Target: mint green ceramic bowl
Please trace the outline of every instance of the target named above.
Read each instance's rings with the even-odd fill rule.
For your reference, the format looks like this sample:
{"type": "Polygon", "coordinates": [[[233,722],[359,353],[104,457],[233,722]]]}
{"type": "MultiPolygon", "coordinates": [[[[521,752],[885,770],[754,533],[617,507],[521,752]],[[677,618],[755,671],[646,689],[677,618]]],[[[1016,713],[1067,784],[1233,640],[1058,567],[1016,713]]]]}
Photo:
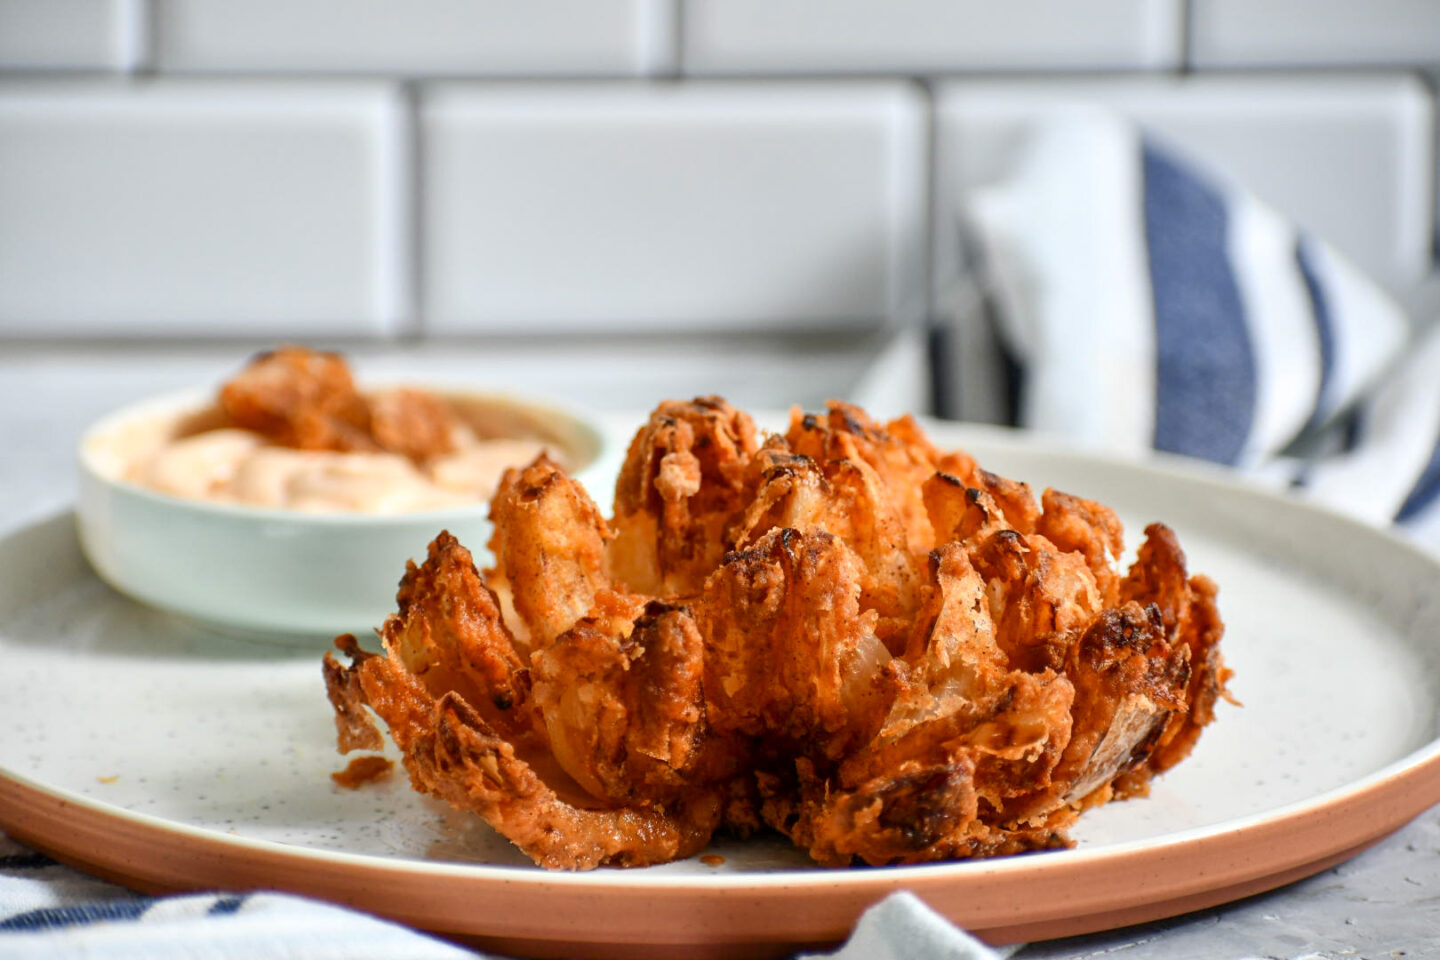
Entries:
{"type": "MultiPolygon", "coordinates": [[[[380,624],[394,608],[396,588],[407,559],[423,559],[428,543],[442,530],[450,530],[484,565],[490,530],[488,501],[432,511],[399,514],[313,513],[184,499],[142,487],[123,479],[133,458],[173,436],[179,425],[203,413],[211,403],[210,393],[188,392],[148,400],[107,415],[87,430],[79,443],[80,487],[76,521],[83,550],[99,576],[116,589],[142,603],[213,626],[276,638],[329,638],[345,632],[364,634],[380,624]]],[[[605,452],[603,434],[588,421],[556,406],[473,391],[425,388],[452,401],[467,419],[501,415],[542,439],[583,482],[605,452]]]]}

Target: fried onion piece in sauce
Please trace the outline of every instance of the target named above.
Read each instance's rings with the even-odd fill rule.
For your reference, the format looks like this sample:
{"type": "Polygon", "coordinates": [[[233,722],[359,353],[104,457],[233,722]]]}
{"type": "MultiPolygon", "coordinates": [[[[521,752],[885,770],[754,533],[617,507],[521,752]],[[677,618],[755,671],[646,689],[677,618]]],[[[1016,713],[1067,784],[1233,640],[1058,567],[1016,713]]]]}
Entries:
{"type": "Polygon", "coordinates": [[[418,463],[453,452],[457,449],[461,423],[459,416],[445,399],[423,391],[404,387],[377,392],[369,399],[370,427],[375,443],[380,449],[405,456],[418,463]]]}
{"type": "Polygon", "coordinates": [[[460,417],[444,399],[419,390],[401,387],[364,395],[358,391],[346,360],[339,353],[315,351],[301,346],[285,346],[260,354],[221,387],[218,400],[221,413],[231,425],[257,432],[277,445],[306,450],[385,452],[400,454],[418,463],[455,451],[463,429],[460,417]]]}
{"type": "Polygon", "coordinates": [[[336,353],[312,351],[304,347],[287,346],[257,355],[250,364],[221,387],[219,401],[222,411],[235,425],[261,434],[283,446],[310,450],[367,451],[379,448],[370,433],[370,412],[364,397],[359,393],[344,358],[336,353]]]}

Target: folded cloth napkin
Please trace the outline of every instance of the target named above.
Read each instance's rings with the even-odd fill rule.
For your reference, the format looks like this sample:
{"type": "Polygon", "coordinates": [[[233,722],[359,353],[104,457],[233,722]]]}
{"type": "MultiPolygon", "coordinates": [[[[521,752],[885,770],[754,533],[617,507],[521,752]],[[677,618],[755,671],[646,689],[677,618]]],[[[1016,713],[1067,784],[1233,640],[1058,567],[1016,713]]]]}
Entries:
{"type": "Polygon", "coordinates": [[[1231,465],[1372,521],[1397,524],[1440,549],[1440,348],[1423,317],[1412,321],[1386,293],[1323,241],[1298,229],[1257,198],[1101,108],[1076,107],[1038,124],[1025,152],[1008,179],[969,197],[962,229],[1012,378],[1017,424],[1080,444],[1127,454],[1157,449],[1231,465]]]}
{"type": "Polygon", "coordinates": [[[1440,553],[1440,325],[1418,338],[1407,355],[1358,408],[1344,435],[1337,439],[1339,451],[1315,456],[1296,474],[1293,481],[1300,494],[1378,524],[1393,522],[1397,529],[1440,553]]]}
{"type": "MultiPolygon", "coordinates": [[[[63,960],[98,957],[144,960],[220,960],[262,957],[296,960],[449,960],[482,956],[469,950],[368,915],[318,901],[276,893],[185,895],[159,898],[138,896],[123,888],[84,875],[19,845],[0,833],[0,956],[9,960],[63,960]]],[[[809,956],[850,960],[999,960],[1003,956],[955,927],[911,894],[900,891],[865,912],[850,940],[837,952],[809,956]]]]}
{"type": "Polygon", "coordinates": [[[994,950],[960,930],[931,909],[913,894],[903,891],[891,895],[865,912],[848,942],[836,953],[806,955],[800,960],[817,960],[822,957],[838,960],[1002,960],[1018,947],[994,950]]]}

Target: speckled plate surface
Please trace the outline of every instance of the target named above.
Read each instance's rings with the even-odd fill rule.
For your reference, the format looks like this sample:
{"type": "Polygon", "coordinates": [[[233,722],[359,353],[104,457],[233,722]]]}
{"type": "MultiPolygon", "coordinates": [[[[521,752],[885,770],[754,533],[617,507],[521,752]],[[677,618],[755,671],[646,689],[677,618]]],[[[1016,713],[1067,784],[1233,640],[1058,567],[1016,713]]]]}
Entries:
{"type": "Polygon", "coordinates": [[[1075,850],[999,860],[906,868],[822,870],[777,841],[718,844],[704,858],[640,870],[555,876],[531,866],[481,824],[410,792],[403,776],[353,792],[335,788],[327,774],[340,768],[316,647],[271,645],[223,634],[138,606],[97,581],[80,555],[69,514],[13,531],[0,541],[0,651],[5,691],[0,712],[0,828],[84,869],[151,891],[223,887],[284,889],[341,902],[500,951],[541,955],[765,954],[842,939],[864,907],[896,889],[911,889],[950,918],[996,942],[1064,935],[1132,923],[1219,903],[1311,874],[1373,843],[1440,799],[1440,565],[1397,539],[1321,511],[1236,485],[1215,473],[1124,463],[1049,450],[991,432],[936,428],[937,442],[968,447],[989,469],[1109,502],[1119,510],[1134,541],[1149,519],[1175,527],[1195,569],[1219,581],[1233,691],[1244,707],[1224,705],[1191,759],[1156,783],[1151,797],[1091,811],[1077,827],[1075,850]]]}

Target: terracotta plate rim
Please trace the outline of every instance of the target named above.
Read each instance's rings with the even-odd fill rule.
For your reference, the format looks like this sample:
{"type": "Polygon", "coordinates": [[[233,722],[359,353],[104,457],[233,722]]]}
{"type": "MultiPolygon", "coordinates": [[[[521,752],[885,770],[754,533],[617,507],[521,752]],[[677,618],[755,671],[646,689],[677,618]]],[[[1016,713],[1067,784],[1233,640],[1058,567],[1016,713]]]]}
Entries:
{"type": "Polygon", "coordinates": [[[1431,805],[1440,789],[1440,745],[1433,743],[1371,776],[1304,801],[1228,822],[1140,841],[997,860],[852,870],[801,869],[772,874],[690,877],[615,871],[560,875],[530,868],[441,863],[294,847],[272,841],[230,835],[120,808],[0,768],[0,797],[6,800],[0,826],[60,859],[155,892],[208,889],[273,889],[327,899],[439,933],[476,939],[507,937],[542,947],[575,944],[693,943],[751,948],[760,943],[843,939],[864,907],[897,889],[911,890],[948,918],[994,943],[1078,934],[1176,915],[1273,888],[1342,861],[1389,834],[1431,805]],[[547,895],[585,896],[616,907],[641,893],[678,911],[743,909],[762,899],[772,915],[736,930],[715,929],[713,917],[697,928],[690,920],[662,920],[639,935],[632,920],[612,930],[592,928],[577,940],[533,913],[504,919],[489,911],[464,913],[427,895],[463,898],[483,895],[517,907],[547,895]],[[77,850],[61,825],[117,831],[114,847],[77,850]],[[174,857],[200,854],[198,881],[175,866],[174,857]],[[775,916],[802,906],[808,915],[775,916]]]}
{"type": "MultiPolygon", "coordinates": [[[[1252,815],[1170,833],[1161,837],[1109,843],[1099,846],[996,858],[889,867],[833,868],[810,866],[768,872],[702,875],[660,874],[640,870],[546,871],[538,867],[494,865],[348,853],[226,833],[128,809],[46,783],[0,765],[0,778],[35,802],[59,809],[70,807],[159,834],[217,843],[232,848],[357,868],[549,886],[653,888],[674,892],[683,888],[707,892],[732,887],[751,892],[755,887],[870,886],[878,879],[908,876],[1032,873],[1046,869],[1080,869],[1101,863],[1194,848],[1209,841],[1276,828],[1289,829],[1304,818],[1344,812],[1347,807],[1383,800],[1394,792],[1416,797],[1413,803],[1397,803],[1396,808],[1413,811],[1376,823],[1337,840],[1331,853],[1355,842],[1387,835],[1440,800],[1440,741],[1440,737],[1371,774],[1306,799],[1282,805],[1252,815]],[[1435,787],[1432,793],[1409,792],[1424,783],[1435,787]]],[[[0,811],[0,825],[23,825],[24,818],[0,811]]]]}

